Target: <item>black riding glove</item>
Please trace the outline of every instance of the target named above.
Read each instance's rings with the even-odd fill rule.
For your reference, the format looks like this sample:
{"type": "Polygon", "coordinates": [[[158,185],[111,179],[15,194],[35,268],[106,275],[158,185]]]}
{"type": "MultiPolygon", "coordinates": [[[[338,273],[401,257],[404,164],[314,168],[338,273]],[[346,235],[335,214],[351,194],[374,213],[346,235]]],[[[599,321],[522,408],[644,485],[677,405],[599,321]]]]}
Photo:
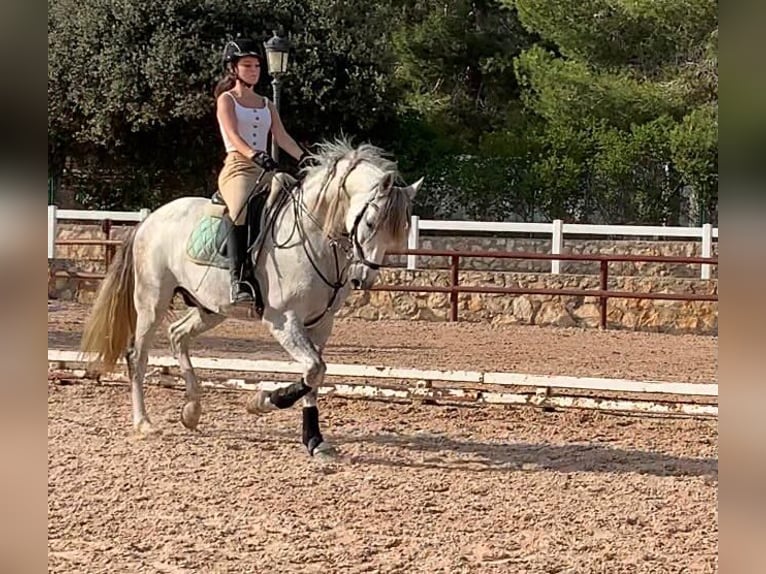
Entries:
{"type": "Polygon", "coordinates": [[[266,171],[272,171],[277,169],[278,165],[270,155],[263,151],[256,151],[251,157],[251,159],[254,163],[262,168],[266,171]]]}

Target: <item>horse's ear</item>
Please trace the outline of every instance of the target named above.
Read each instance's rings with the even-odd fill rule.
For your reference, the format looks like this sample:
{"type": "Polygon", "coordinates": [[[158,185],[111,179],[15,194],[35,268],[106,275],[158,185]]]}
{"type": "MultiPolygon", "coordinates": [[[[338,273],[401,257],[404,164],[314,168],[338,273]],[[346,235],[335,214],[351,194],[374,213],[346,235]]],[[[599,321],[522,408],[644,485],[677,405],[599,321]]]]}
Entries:
{"type": "Polygon", "coordinates": [[[421,178],[412,184],[408,186],[400,189],[406,193],[410,200],[413,200],[424,180],[422,176],[421,178]]]}
{"type": "Polygon", "coordinates": [[[392,187],[394,183],[395,179],[394,178],[394,174],[390,173],[386,173],[384,177],[381,182],[381,191],[385,192],[389,191],[392,187]]]}

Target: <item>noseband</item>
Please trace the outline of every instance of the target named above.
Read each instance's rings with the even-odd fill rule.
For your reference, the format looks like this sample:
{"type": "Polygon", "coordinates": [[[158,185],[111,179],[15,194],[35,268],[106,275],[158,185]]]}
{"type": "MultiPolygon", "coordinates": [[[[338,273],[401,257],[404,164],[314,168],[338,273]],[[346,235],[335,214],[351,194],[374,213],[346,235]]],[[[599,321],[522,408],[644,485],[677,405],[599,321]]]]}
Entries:
{"type": "Polygon", "coordinates": [[[367,201],[356,217],[350,233],[350,237],[354,254],[352,262],[361,264],[373,270],[378,270],[381,268],[381,264],[376,263],[367,259],[362,245],[358,238],[358,228],[360,223],[368,208],[373,207],[378,208],[373,202],[377,194],[374,198],[367,201]]]}
{"type": "MultiPolygon", "coordinates": [[[[356,216],[350,232],[341,234],[345,238],[350,239],[352,248],[352,252],[348,258],[350,263],[362,264],[372,270],[379,270],[382,265],[367,259],[362,245],[358,237],[358,228],[368,208],[373,207],[378,210],[378,208],[374,201],[378,196],[377,192],[374,197],[368,200],[356,216]]],[[[361,158],[356,158],[351,163],[343,175],[339,184],[339,187],[349,199],[351,197],[346,187],[346,183],[347,179],[351,173],[361,162],[361,158]]],[[[329,185],[335,170],[335,165],[328,175],[324,185],[329,185]]],[[[380,182],[376,185],[380,189],[380,182]]]]}

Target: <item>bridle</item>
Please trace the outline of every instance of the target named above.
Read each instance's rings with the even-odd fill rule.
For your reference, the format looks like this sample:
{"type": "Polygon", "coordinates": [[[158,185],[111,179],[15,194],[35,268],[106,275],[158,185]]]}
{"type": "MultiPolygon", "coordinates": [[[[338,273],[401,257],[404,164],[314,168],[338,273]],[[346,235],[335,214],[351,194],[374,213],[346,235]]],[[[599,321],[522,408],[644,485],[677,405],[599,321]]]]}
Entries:
{"type": "MultiPolygon", "coordinates": [[[[376,271],[385,266],[367,259],[363,246],[358,237],[359,227],[368,209],[372,208],[379,209],[375,202],[379,198],[381,191],[381,183],[377,183],[378,190],[365,204],[356,216],[350,232],[344,232],[336,236],[325,234],[332,248],[336,281],[330,280],[320,268],[307,245],[307,241],[301,241],[305,253],[314,270],[326,285],[332,289],[332,294],[324,311],[317,317],[306,323],[306,328],[318,324],[332,307],[340,291],[348,282],[347,271],[352,264],[360,264],[376,271]],[[339,254],[340,250],[344,255],[339,254]]],[[[303,199],[303,180],[301,179],[284,194],[279,202],[271,208],[271,216],[266,226],[271,229],[273,245],[277,248],[284,248],[291,240],[296,230],[300,238],[304,240],[306,236],[301,215],[305,215],[317,228],[322,229],[322,224],[313,215],[303,199]],[[293,206],[294,216],[294,227],[288,238],[280,244],[276,237],[276,221],[279,214],[290,202],[293,206]]],[[[349,200],[351,196],[346,187],[346,180],[351,173],[361,162],[361,158],[356,158],[350,164],[340,181],[339,187],[349,200]]],[[[337,162],[328,172],[322,184],[321,194],[332,180],[335,173],[337,162]]]]}
{"type": "Polygon", "coordinates": [[[353,263],[361,264],[373,270],[377,270],[381,269],[382,265],[378,263],[368,260],[365,255],[363,247],[358,238],[358,228],[368,208],[373,207],[379,209],[374,202],[378,195],[377,193],[373,198],[369,199],[357,215],[351,230],[349,234],[352,246],[354,257],[351,261],[353,263]]]}
{"type": "MultiPolygon", "coordinates": [[[[380,181],[376,186],[378,188],[376,193],[368,200],[356,216],[350,232],[344,232],[340,234],[340,238],[351,241],[351,251],[346,253],[348,262],[346,268],[351,264],[360,264],[376,271],[382,268],[382,264],[371,261],[366,257],[362,243],[359,241],[358,232],[359,226],[369,208],[380,209],[375,202],[379,198],[381,191],[382,193],[380,181]]],[[[346,170],[341,179],[339,184],[339,188],[346,196],[350,200],[351,196],[347,189],[346,184],[348,177],[358,165],[362,162],[362,158],[354,158],[346,170]]],[[[322,186],[321,194],[332,180],[337,164],[335,164],[325,177],[322,186]]],[[[340,244],[339,238],[328,236],[331,244],[340,244]]],[[[306,209],[306,212],[315,224],[320,227],[321,226],[306,209]]],[[[373,234],[377,232],[376,229],[373,234]]]]}

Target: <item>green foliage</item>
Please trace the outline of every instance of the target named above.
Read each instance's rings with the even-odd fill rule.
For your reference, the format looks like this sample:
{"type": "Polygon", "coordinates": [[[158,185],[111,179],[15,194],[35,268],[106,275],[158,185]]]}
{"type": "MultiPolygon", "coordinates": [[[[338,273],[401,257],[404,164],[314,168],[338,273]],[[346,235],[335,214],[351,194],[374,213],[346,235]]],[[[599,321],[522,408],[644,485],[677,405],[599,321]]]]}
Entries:
{"type": "Polygon", "coordinates": [[[414,111],[444,137],[459,142],[465,150],[477,144],[482,134],[502,127],[509,103],[518,99],[518,88],[513,69],[513,59],[529,41],[528,35],[521,27],[513,11],[492,0],[470,2],[466,0],[431,1],[415,4],[392,37],[397,60],[394,79],[403,97],[399,103],[400,110],[406,113],[414,111]]]}
{"type": "MultiPolygon", "coordinates": [[[[169,0],[160,4],[130,0],[52,0],[49,4],[49,62],[48,79],[49,159],[69,158],[56,163],[57,169],[69,164],[63,184],[82,188],[80,199],[89,206],[108,207],[130,203],[143,194],[150,207],[177,195],[212,193],[223,150],[214,115],[213,86],[221,74],[220,55],[226,40],[240,35],[266,40],[274,28],[281,28],[293,41],[292,72],[285,80],[282,114],[287,127],[298,140],[308,144],[344,131],[366,137],[392,120],[394,103],[388,91],[391,60],[385,34],[386,6],[377,10],[362,1],[338,0],[332,2],[285,0],[270,2],[259,0],[169,0]]],[[[269,79],[264,72],[259,91],[270,96],[269,79]]]]}
{"type": "Polygon", "coordinates": [[[588,190],[588,163],[595,152],[591,134],[587,131],[581,131],[568,126],[556,125],[545,125],[538,136],[542,150],[536,157],[532,168],[541,189],[546,191],[542,195],[539,207],[543,213],[549,217],[576,221],[587,220],[591,211],[588,190]]]}
{"type": "Polygon", "coordinates": [[[688,127],[690,111],[717,99],[717,4],[711,0],[569,0],[554,3],[541,0],[508,0],[517,8],[522,23],[543,40],[523,52],[515,62],[525,108],[542,119],[544,126],[539,137],[543,151],[533,169],[546,192],[544,208],[549,215],[577,220],[595,220],[613,223],[678,223],[681,213],[681,190],[685,185],[698,188],[707,210],[713,209],[716,194],[710,182],[717,179],[717,165],[710,162],[710,152],[717,149],[717,131],[714,143],[698,134],[683,141],[678,130],[687,125],[684,134],[702,127],[688,127]],[[707,161],[693,161],[693,157],[706,154],[707,161]],[[689,139],[705,140],[692,144],[689,139]]]}
{"type": "Polygon", "coordinates": [[[641,75],[660,76],[667,65],[674,66],[687,60],[713,28],[717,28],[717,2],[713,0],[558,0],[554,2],[547,0],[512,0],[524,25],[540,34],[566,58],[588,63],[596,68],[617,70],[628,69],[641,75]]]}
{"type": "Polygon", "coordinates": [[[673,224],[678,220],[680,181],[677,173],[670,164],[670,134],[675,124],[669,117],[664,117],[642,124],[635,124],[630,131],[623,131],[612,128],[606,128],[595,133],[596,152],[593,157],[591,168],[591,191],[594,197],[595,208],[603,220],[630,223],[652,222],[673,224]]]}
{"type": "Polygon", "coordinates": [[[145,3],[126,0],[109,2],[97,0],[56,0],[49,3],[49,119],[53,126],[70,134],[74,141],[109,146],[122,145],[131,133],[170,123],[175,119],[195,120],[210,112],[210,79],[216,64],[216,56],[212,48],[223,36],[223,30],[201,24],[207,17],[213,20],[216,14],[205,10],[205,4],[186,0],[172,0],[161,3],[145,3]]]}
{"type": "Polygon", "coordinates": [[[386,133],[388,125],[394,120],[396,97],[391,79],[395,62],[390,45],[389,24],[393,14],[391,5],[386,3],[370,3],[359,0],[311,0],[307,1],[287,0],[279,3],[284,9],[284,16],[279,21],[292,42],[291,69],[285,80],[283,107],[283,116],[296,137],[309,143],[344,132],[362,138],[377,137],[386,133]]]}
{"type": "MultiPolygon", "coordinates": [[[[278,28],[292,41],[290,70],[283,82],[281,113],[290,132],[305,145],[344,133],[359,141],[370,140],[392,152],[406,180],[427,176],[417,209],[422,216],[482,219],[545,219],[677,224],[684,208],[682,199],[691,193],[703,219],[714,220],[717,206],[717,2],[710,0],[385,0],[373,3],[358,0],[172,0],[156,3],[122,0],[49,0],[48,133],[49,179],[73,190],[87,207],[117,208],[154,207],[176,196],[213,192],[223,152],[214,113],[213,87],[220,74],[220,53],[227,39],[242,35],[265,41],[278,28]]],[[[257,91],[270,96],[269,78],[264,74],[257,91]]],[[[283,168],[295,165],[285,158],[283,168]]]]}
{"type": "MultiPolygon", "coordinates": [[[[426,216],[504,219],[513,213],[531,212],[522,192],[512,193],[510,187],[515,186],[527,161],[524,156],[516,157],[508,145],[496,143],[505,140],[512,122],[517,120],[520,112],[519,91],[512,61],[531,40],[518,21],[515,11],[496,1],[426,0],[404,6],[398,27],[393,34],[393,44],[397,63],[393,80],[400,97],[392,147],[406,177],[414,177],[426,174],[428,183],[418,199],[420,213],[426,216]]],[[[522,134],[519,147],[525,148],[522,134]]]]}
{"type": "Polygon", "coordinates": [[[681,88],[673,84],[647,82],[633,77],[626,71],[614,73],[598,73],[585,62],[558,58],[538,45],[522,53],[516,63],[521,84],[524,88],[523,101],[530,109],[550,122],[586,128],[605,120],[611,125],[627,129],[633,124],[652,120],[664,114],[682,115],[684,104],[681,88]]]}
{"type": "Polygon", "coordinates": [[[527,220],[533,217],[535,212],[534,196],[535,190],[528,182],[529,164],[522,158],[495,156],[484,156],[456,155],[446,157],[440,162],[434,162],[429,177],[429,194],[421,200],[421,215],[440,218],[452,218],[456,217],[474,220],[506,220],[510,214],[515,214],[517,219],[527,220]]]}
{"type": "Polygon", "coordinates": [[[709,104],[698,108],[689,113],[670,135],[673,163],[682,176],[685,183],[691,186],[696,192],[696,200],[702,222],[716,222],[718,182],[718,105],[709,104]]]}

